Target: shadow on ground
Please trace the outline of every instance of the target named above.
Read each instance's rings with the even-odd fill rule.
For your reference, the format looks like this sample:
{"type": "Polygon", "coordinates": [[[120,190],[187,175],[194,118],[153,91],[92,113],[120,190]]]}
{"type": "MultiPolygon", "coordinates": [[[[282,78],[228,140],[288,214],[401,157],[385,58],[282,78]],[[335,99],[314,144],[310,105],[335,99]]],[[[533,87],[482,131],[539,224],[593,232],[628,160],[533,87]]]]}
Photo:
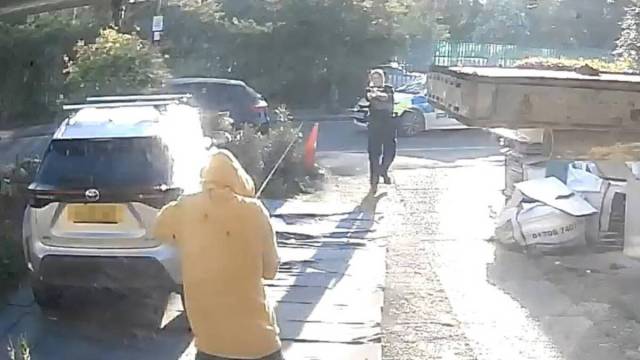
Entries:
{"type": "Polygon", "coordinates": [[[495,252],[495,262],[487,266],[488,279],[518,301],[540,325],[542,330],[568,360],[617,359],[640,359],[640,354],[637,341],[640,336],[640,287],[640,263],[624,258],[621,252],[595,253],[585,250],[572,255],[560,256],[534,256],[508,250],[498,246],[495,252]]]}
{"type": "MultiPolygon", "coordinates": [[[[386,192],[378,194],[368,194],[362,199],[361,203],[350,212],[341,218],[335,228],[340,234],[339,240],[344,237],[344,241],[321,242],[311,257],[303,262],[297,262],[282,263],[281,272],[289,270],[299,274],[313,272],[321,272],[322,276],[311,286],[306,280],[304,276],[299,276],[279,302],[276,308],[277,313],[281,311],[280,307],[302,302],[306,305],[296,313],[297,318],[306,319],[302,321],[279,321],[281,329],[281,338],[284,342],[284,350],[297,341],[314,342],[314,339],[308,339],[301,335],[311,314],[327,291],[335,287],[345,276],[350,265],[350,261],[354,254],[363,244],[349,241],[351,237],[359,238],[366,231],[371,230],[375,224],[375,214],[377,206],[380,200],[387,196],[386,192]],[[334,259],[331,269],[323,269],[321,263],[329,259],[334,259]],[[305,288],[305,298],[301,301],[298,291],[290,291],[305,288]]],[[[327,323],[327,331],[340,331],[340,328],[335,328],[335,324],[327,323]]],[[[351,344],[366,343],[372,339],[366,339],[350,341],[351,344]]],[[[329,321],[336,319],[325,319],[329,321]]],[[[345,334],[345,338],[349,335],[345,334]]]]}
{"type": "Polygon", "coordinates": [[[7,341],[17,342],[20,338],[24,338],[31,348],[31,354],[34,359],[164,359],[169,360],[179,359],[192,340],[185,316],[167,306],[170,294],[166,291],[112,290],[101,290],[71,289],[66,292],[60,309],[43,312],[31,301],[30,305],[26,301],[31,291],[26,287],[21,290],[23,299],[9,306],[2,314],[6,317],[14,313],[21,313],[14,324],[6,331],[9,335],[7,341]],[[172,319],[168,319],[167,314],[176,316],[172,319]]]}

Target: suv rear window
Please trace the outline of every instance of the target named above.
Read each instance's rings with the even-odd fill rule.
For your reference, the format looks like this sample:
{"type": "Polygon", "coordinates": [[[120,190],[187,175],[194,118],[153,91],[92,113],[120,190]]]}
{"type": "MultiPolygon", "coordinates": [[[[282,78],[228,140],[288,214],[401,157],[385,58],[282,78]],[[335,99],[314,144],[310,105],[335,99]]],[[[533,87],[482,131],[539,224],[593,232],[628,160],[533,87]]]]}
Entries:
{"type": "Polygon", "coordinates": [[[194,83],[190,84],[172,85],[173,90],[177,92],[190,92],[205,110],[213,110],[218,111],[233,106],[242,106],[260,98],[260,95],[250,88],[245,86],[233,84],[201,83],[194,83]]]}
{"type": "Polygon", "coordinates": [[[169,184],[171,177],[171,157],[159,138],[139,138],[91,139],[55,140],[50,143],[35,180],[37,183],[56,187],[75,188],[99,187],[103,188],[118,187],[144,187],[169,184]]]}

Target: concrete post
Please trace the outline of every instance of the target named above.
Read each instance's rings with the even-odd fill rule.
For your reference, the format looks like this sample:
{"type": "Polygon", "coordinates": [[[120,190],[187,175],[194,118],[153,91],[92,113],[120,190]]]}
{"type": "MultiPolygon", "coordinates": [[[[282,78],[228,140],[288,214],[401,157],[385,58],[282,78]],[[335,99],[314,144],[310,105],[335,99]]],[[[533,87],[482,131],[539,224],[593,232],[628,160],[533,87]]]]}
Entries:
{"type": "Polygon", "coordinates": [[[121,27],[125,9],[124,10],[124,5],[123,0],[111,0],[112,22],[115,27],[119,28],[121,27]]]}
{"type": "Polygon", "coordinates": [[[640,221],[634,218],[640,214],[640,181],[634,177],[627,179],[626,190],[626,205],[624,233],[624,244],[623,251],[624,255],[633,258],[640,259],[640,221]]]}

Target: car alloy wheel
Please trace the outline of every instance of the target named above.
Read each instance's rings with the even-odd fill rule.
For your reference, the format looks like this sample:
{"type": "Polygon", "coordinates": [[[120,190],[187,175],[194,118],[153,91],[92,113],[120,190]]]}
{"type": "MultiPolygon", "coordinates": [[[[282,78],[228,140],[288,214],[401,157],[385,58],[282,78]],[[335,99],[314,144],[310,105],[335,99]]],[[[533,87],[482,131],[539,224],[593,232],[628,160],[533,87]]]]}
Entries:
{"type": "Polygon", "coordinates": [[[403,113],[399,120],[400,120],[400,126],[398,132],[400,136],[407,137],[414,136],[420,132],[425,130],[424,119],[423,115],[415,111],[408,111],[403,113]]]}

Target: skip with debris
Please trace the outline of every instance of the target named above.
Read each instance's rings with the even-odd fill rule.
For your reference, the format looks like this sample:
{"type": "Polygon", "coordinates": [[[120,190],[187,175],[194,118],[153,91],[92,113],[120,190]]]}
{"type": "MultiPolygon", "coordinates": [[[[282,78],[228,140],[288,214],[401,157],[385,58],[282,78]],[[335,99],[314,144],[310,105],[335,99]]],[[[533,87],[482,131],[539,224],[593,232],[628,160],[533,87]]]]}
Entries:
{"type": "Polygon", "coordinates": [[[553,252],[557,250],[584,246],[586,242],[585,237],[585,217],[597,213],[596,209],[556,178],[550,177],[522,182],[515,185],[515,191],[502,213],[497,220],[495,236],[499,242],[508,246],[519,247],[525,249],[535,248],[543,252],[553,252]]]}

